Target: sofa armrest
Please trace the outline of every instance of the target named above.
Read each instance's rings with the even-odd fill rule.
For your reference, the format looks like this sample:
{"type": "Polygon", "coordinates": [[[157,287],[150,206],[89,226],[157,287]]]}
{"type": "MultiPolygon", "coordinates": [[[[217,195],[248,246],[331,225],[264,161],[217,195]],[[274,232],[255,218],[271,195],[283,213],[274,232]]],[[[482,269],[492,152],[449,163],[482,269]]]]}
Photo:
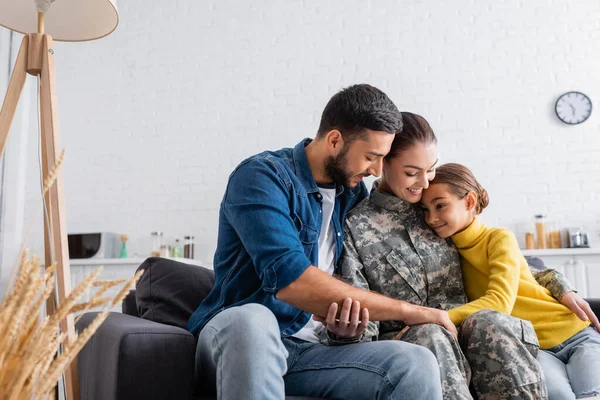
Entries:
{"type": "Polygon", "coordinates": [[[590,305],[592,309],[598,318],[600,319],[600,298],[595,298],[593,299],[586,299],[590,305]]]}
{"type": "MultiPolygon", "coordinates": [[[[120,313],[110,313],[108,317],[81,351],[77,357],[81,400],[120,400],[172,398],[177,399],[191,399],[194,387],[194,362],[196,343],[194,336],[184,329],[154,322],[120,313]]],[[[97,313],[91,312],[82,315],[76,322],[76,329],[80,332],[93,320],[97,313]]]]}

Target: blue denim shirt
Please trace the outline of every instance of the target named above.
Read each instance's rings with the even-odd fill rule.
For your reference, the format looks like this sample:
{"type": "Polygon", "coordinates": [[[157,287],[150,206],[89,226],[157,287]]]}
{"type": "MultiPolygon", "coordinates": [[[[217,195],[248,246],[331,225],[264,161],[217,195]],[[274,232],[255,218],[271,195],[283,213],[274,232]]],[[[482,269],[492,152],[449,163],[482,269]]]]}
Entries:
{"type": "MultiPolygon", "coordinates": [[[[206,323],[219,312],[227,308],[250,303],[263,304],[271,310],[277,318],[282,336],[293,335],[309,321],[310,314],[275,298],[278,291],[293,282],[311,265],[318,265],[318,245],[322,216],[322,197],[311,173],[305,149],[311,140],[305,139],[293,148],[287,148],[277,151],[267,151],[251,157],[242,162],[231,175],[220,207],[218,241],[214,258],[215,286],[190,318],[187,329],[196,336],[206,323]]],[[[369,194],[363,182],[351,190],[338,185],[332,221],[336,237],[336,264],[343,248],[343,223],[346,213],[369,194]]]]}

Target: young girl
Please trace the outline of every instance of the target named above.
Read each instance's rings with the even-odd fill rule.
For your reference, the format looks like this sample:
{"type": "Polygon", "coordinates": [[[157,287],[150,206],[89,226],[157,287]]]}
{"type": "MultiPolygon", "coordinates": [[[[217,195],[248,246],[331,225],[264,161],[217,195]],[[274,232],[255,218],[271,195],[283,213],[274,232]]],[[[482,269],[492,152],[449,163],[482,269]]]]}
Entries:
{"type": "Polygon", "coordinates": [[[476,217],[488,205],[488,195],[474,177],[470,170],[460,164],[445,164],[437,169],[435,177],[421,199],[427,224],[442,238],[451,238],[460,253],[465,289],[470,302],[448,311],[454,324],[459,324],[471,314],[484,309],[491,309],[532,322],[542,350],[537,357],[545,374],[550,399],[560,400],[600,396],[600,334],[587,322],[580,320],[577,316],[551,296],[549,291],[538,284],[531,273],[512,232],[502,228],[488,228],[476,217]]]}

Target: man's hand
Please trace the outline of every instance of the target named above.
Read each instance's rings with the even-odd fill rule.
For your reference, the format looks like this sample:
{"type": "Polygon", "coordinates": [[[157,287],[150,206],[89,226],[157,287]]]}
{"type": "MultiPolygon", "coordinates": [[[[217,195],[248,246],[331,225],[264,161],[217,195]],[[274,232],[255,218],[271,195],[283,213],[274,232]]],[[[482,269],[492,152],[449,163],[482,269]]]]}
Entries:
{"type": "Polygon", "coordinates": [[[346,298],[343,303],[342,309],[339,316],[339,320],[336,320],[336,316],[338,311],[338,303],[332,303],[329,308],[326,319],[313,314],[313,319],[322,323],[332,333],[340,337],[347,338],[352,338],[360,336],[363,333],[367,326],[369,321],[369,314],[367,309],[363,308],[361,313],[360,301],[354,301],[350,298],[346,298]]]}
{"type": "Polygon", "coordinates": [[[588,302],[583,299],[575,292],[572,291],[565,294],[559,301],[568,308],[574,313],[583,321],[591,321],[596,328],[596,329],[600,331],[600,323],[597,317],[592,310],[588,302]]]}
{"type": "Polygon", "coordinates": [[[447,312],[442,310],[408,304],[409,307],[406,312],[403,321],[406,325],[415,325],[429,323],[434,323],[442,326],[451,332],[456,338],[458,334],[456,327],[451,321],[447,312]]]}

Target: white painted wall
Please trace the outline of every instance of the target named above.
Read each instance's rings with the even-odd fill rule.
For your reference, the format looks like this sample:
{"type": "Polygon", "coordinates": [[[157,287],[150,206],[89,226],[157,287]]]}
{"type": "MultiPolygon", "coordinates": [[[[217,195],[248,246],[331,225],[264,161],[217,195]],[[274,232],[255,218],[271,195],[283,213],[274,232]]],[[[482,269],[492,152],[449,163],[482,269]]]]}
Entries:
{"type": "MultiPolygon", "coordinates": [[[[600,55],[596,45],[600,37],[600,3],[596,1],[539,0],[526,2],[464,1],[297,1],[234,1],[170,2],[132,0],[120,3],[121,21],[117,30],[108,38],[88,43],[60,43],[55,46],[62,143],[68,151],[65,169],[69,232],[112,231],[130,235],[130,255],[145,256],[150,248],[149,232],[162,229],[170,239],[188,234],[196,235],[198,260],[210,261],[215,247],[218,208],[228,174],[242,158],[259,151],[295,145],[301,138],[314,135],[324,103],[343,86],[366,81],[383,89],[402,109],[420,113],[430,121],[439,137],[442,161],[459,161],[471,167],[490,194],[491,202],[483,220],[514,229],[537,213],[545,213],[565,226],[583,224],[592,234],[593,244],[600,246],[600,178],[600,112],[600,55]],[[587,93],[596,106],[589,120],[578,126],[562,125],[554,115],[553,104],[560,94],[573,89],[587,93]]],[[[35,132],[28,142],[27,180],[36,180],[35,132]]],[[[25,212],[30,213],[37,184],[28,183],[25,212]]],[[[33,247],[42,250],[41,233],[33,247]]],[[[600,272],[592,276],[600,284],[600,272]]]]}

